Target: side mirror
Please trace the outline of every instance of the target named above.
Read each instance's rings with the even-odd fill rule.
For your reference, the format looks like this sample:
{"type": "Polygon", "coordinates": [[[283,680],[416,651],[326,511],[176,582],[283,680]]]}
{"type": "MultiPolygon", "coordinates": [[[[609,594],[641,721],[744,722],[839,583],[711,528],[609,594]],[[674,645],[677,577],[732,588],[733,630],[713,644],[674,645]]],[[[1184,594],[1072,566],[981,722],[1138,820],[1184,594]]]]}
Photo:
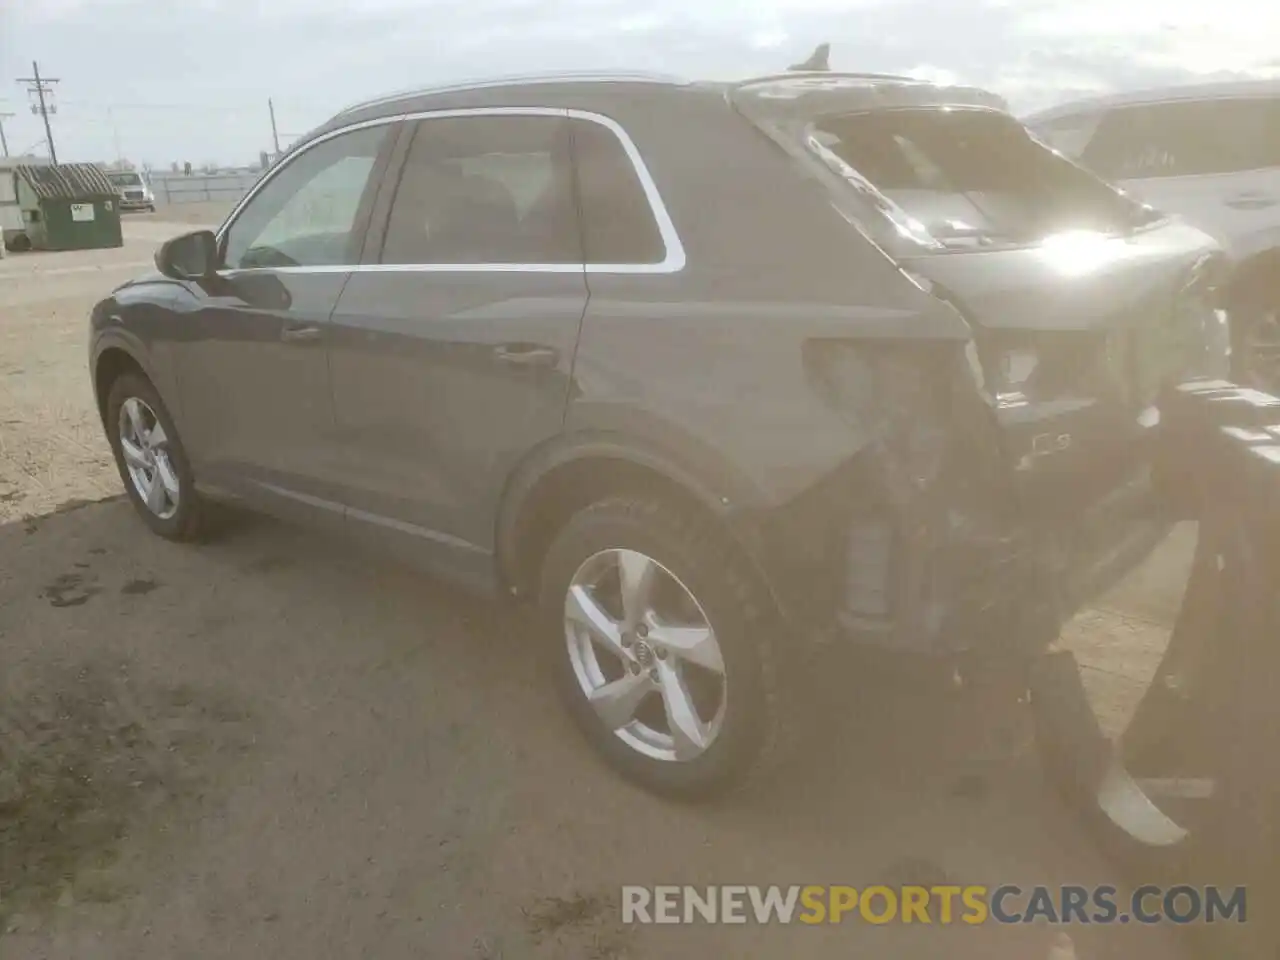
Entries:
{"type": "Polygon", "coordinates": [[[218,268],[218,253],[215,235],[206,229],[181,235],[162,244],[155,254],[155,263],[160,272],[170,278],[184,280],[196,280],[212,276],[218,268]]]}

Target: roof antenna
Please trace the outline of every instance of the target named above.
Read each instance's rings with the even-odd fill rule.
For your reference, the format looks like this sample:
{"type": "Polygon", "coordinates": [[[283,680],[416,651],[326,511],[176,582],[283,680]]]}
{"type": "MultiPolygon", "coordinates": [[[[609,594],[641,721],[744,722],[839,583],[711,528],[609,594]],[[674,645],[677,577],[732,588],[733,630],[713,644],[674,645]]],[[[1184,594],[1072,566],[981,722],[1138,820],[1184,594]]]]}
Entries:
{"type": "Polygon", "coordinates": [[[818,45],[808,59],[798,64],[793,65],[788,69],[792,71],[815,72],[827,72],[831,69],[829,63],[830,43],[825,42],[818,45]]]}

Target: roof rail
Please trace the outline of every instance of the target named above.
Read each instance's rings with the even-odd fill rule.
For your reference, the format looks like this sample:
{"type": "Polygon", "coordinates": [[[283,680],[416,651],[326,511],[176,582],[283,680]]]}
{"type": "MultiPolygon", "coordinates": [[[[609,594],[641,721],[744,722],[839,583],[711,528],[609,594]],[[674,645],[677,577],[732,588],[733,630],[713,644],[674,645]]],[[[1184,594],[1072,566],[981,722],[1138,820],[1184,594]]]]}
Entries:
{"type": "Polygon", "coordinates": [[[413,97],[521,84],[540,84],[593,81],[606,82],[624,82],[685,85],[689,82],[686,78],[654,72],[571,71],[567,72],[547,73],[493,77],[415,88],[411,88],[352,104],[341,109],[335,116],[341,116],[360,110],[374,107],[413,97]]]}
{"type": "Polygon", "coordinates": [[[838,78],[876,80],[899,82],[922,83],[929,82],[905,75],[865,72],[827,71],[822,70],[808,71],[794,71],[758,76],[740,81],[731,85],[734,89],[776,81],[801,78],[838,78]]]}

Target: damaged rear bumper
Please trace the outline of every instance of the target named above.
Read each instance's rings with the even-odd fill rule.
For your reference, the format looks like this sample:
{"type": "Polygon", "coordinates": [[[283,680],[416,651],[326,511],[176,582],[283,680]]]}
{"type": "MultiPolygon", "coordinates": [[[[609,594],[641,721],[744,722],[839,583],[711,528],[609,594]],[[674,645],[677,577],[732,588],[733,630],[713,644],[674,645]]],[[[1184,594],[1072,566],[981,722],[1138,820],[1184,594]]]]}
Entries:
{"type": "Polygon", "coordinates": [[[1040,501],[1021,479],[992,400],[980,392],[955,345],[939,346],[928,358],[889,350],[842,357],[842,380],[868,384],[863,401],[845,407],[876,412],[861,415],[857,428],[878,438],[788,505],[744,520],[786,619],[802,633],[828,643],[860,644],[916,655],[1035,656],[1057,637],[1063,620],[1142,561],[1167,534],[1172,523],[1151,480],[1150,462],[1140,453],[1128,467],[1087,484],[1093,492],[1068,511],[1040,501]]]}

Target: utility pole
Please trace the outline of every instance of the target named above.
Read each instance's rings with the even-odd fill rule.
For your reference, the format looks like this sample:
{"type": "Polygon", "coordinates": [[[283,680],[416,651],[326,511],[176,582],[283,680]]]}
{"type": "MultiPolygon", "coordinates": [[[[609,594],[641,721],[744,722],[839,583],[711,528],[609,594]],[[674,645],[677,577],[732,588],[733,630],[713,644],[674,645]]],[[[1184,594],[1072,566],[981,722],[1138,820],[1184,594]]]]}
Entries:
{"type": "Polygon", "coordinates": [[[269,97],[268,102],[272,132],[274,153],[275,157],[279,158],[280,152],[279,139],[273,102],[269,97]]]}
{"type": "Polygon", "coordinates": [[[4,131],[4,121],[15,116],[13,113],[0,113],[0,148],[3,152],[3,156],[6,158],[10,156],[6,137],[4,131]]]}
{"type": "Polygon", "coordinates": [[[46,134],[46,139],[52,163],[57,166],[57,157],[49,119],[49,112],[56,112],[56,107],[51,107],[46,103],[45,93],[53,93],[52,86],[61,81],[56,78],[40,78],[38,63],[33,60],[33,78],[18,78],[17,82],[28,84],[28,92],[35,95],[38,102],[38,109],[34,103],[31,110],[40,114],[43,120],[46,134]]]}

